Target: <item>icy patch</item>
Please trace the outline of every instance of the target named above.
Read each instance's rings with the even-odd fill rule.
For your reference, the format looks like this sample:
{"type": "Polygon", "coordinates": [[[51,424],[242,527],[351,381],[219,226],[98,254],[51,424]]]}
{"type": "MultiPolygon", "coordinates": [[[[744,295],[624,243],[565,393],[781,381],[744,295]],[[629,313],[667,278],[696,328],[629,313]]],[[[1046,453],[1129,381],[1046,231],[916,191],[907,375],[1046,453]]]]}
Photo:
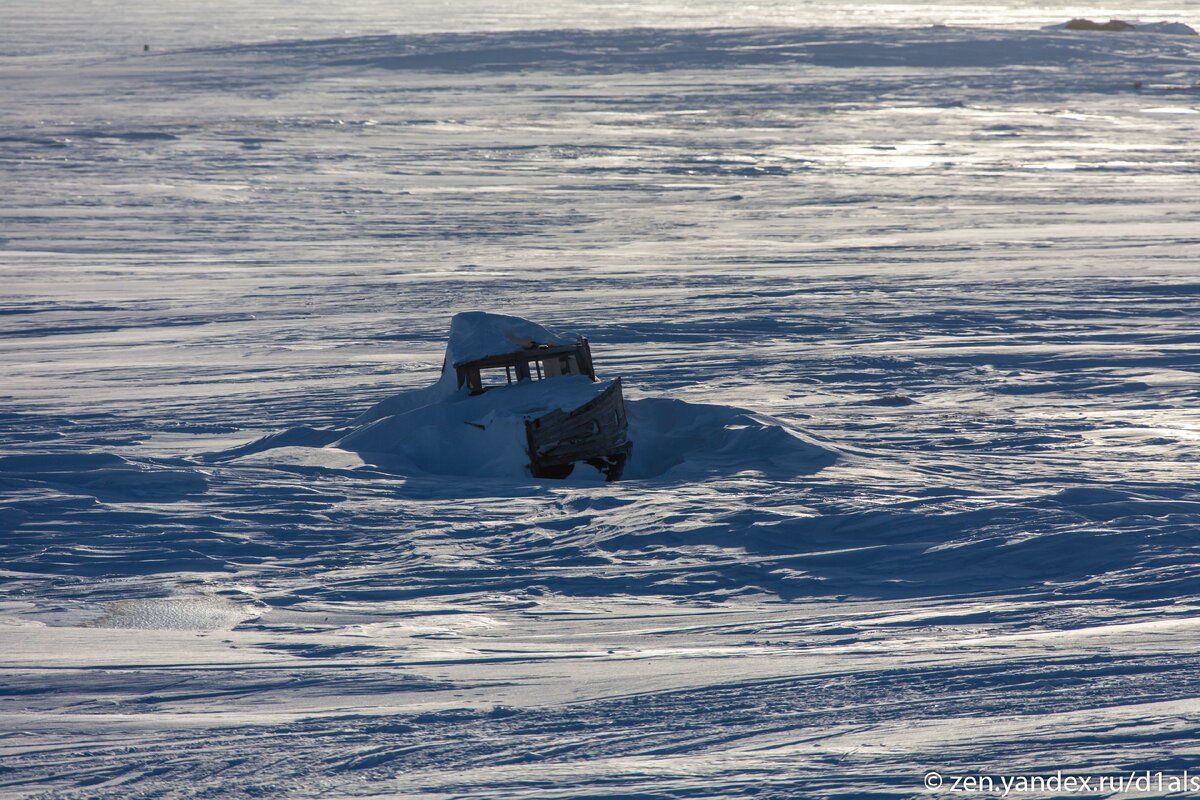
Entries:
{"type": "Polygon", "coordinates": [[[230,629],[245,620],[259,616],[259,611],[220,597],[201,596],[195,597],[151,598],[117,601],[109,605],[106,613],[100,617],[87,623],[85,627],[163,630],[211,630],[230,629]]]}

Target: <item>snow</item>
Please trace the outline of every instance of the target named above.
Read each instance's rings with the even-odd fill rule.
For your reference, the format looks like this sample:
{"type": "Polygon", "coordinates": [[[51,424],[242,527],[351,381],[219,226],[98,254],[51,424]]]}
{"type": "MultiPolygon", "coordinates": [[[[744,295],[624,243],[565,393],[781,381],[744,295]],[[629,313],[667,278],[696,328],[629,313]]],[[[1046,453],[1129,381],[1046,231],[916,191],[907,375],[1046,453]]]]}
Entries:
{"type": "Polygon", "coordinates": [[[628,402],[630,435],[634,450],[624,476],[632,480],[654,478],[691,481],[722,474],[730,476],[749,472],[790,477],[817,471],[834,463],[839,456],[834,448],[796,430],[790,430],[779,420],[727,406],[691,403],[663,398],[644,398],[628,402]]]}
{"type": "Polygon", "coordinates": [[[212,3],[56,5],[17,0],[0,32],[0,178],[0,637],[0,797],[915,797],[929,768],[947,775],[1178,770],[1195,763],[1200,611],[1197,210],[1197,37],[1039,30],[1075,16],[1197,22],[1197,6],[1087,9],[1063,4],[552,4],[542,18],[508,3],[212,3]],[[482,475],[454,465],[466,452],[436,425],[421,456],[396,420],[431,404],[475,422],[491,412],[435,388],[455,312],[494,310],[589,336],[601,378],[623,377],[635,450],[624,481],[533,481],[498,454],[482,475]]]}
{"type": "Polygon", "coordinates": [[[451,321],[446,357],[446,365],[457,365],[494,356],[499,356],[544,345],[552,346],[571,344],[579,339],[575,336],[565,336],[553,334],[537,323],[518,317],[485,312],[472,311],[457,313],[451,321]]]}

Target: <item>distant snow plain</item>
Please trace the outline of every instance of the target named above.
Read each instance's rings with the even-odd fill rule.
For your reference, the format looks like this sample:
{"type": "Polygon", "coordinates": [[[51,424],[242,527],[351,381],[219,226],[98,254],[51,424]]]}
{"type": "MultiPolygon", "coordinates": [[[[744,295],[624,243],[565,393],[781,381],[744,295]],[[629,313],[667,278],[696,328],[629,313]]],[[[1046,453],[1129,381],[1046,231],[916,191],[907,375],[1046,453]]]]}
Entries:
{"type": "Polygon", "coordinates": [[[152,46],[53,48],[53,12],[24,7],[42,34],[4,42],[0,131],[0,442],[0,797],[925,797],[924,776],[1180,771],[1200,756],[1196,637],[1200,624],[1200,332],[1200,40],[1190,37],[913,25],[566,29],[316,35],[152,46]],[[602,485],[448,478],[278,455],[211,464],[200,457],[291,426],[341,425],[382,398],[436,379],[450,315],[469,308],[508,312],[590,336],[600,374],[624,377],[627,395],[729,405],[773,416],[839,456],[812,472],[780,470],[746,450],[721,470],[602,485]]]}

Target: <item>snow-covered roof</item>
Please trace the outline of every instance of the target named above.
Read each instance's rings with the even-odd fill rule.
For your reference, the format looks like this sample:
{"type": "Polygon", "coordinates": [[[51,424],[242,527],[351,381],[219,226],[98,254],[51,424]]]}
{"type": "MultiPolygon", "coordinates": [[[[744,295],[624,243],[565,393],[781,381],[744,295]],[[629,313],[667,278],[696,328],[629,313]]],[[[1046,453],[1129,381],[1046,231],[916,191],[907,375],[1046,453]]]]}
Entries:
{"type": "Polygon", "coordinates": [[[519,317],[481,312],[464,312],[456,315],[452,318],[446,354],[446,365],[453,366],[481,359],[513,353],[542,345],[561,345],[572,344],[578,341],[578,336],[555,334],[538,324],[519,317]]]}

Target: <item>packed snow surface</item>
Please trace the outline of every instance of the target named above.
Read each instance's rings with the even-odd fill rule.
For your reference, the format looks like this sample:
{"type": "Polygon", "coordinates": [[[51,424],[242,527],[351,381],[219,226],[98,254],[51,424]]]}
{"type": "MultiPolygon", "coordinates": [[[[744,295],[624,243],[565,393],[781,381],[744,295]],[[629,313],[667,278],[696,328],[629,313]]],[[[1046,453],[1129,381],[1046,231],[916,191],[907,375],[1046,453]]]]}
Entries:
{"type": "Polygon", "coordinates": [[[0,797],[252,797],[924,797],[923,776],[1184,769],[1200,756],[1200,458],[1199,37],[1039,30],[1075,16],[1197,22],[1196,6],[1091,9],[1059,4],[910,6],[824,3],[552,4],[539,24],[511,4],[474,0],[417,15],[425,3],[97,3],[68,20],[57,5],[19,0],[0,28],[0,360],[0,797]],[[442,368],[448,318],[490,308],[589,336],[602,377],[623,376],[636,447],[627,480],[612,484],[434,472],[344,442],[405,412],[385,402],[428,386],[442,368]],[[932,26],[996,18],[998,27],[932,26]]]}

